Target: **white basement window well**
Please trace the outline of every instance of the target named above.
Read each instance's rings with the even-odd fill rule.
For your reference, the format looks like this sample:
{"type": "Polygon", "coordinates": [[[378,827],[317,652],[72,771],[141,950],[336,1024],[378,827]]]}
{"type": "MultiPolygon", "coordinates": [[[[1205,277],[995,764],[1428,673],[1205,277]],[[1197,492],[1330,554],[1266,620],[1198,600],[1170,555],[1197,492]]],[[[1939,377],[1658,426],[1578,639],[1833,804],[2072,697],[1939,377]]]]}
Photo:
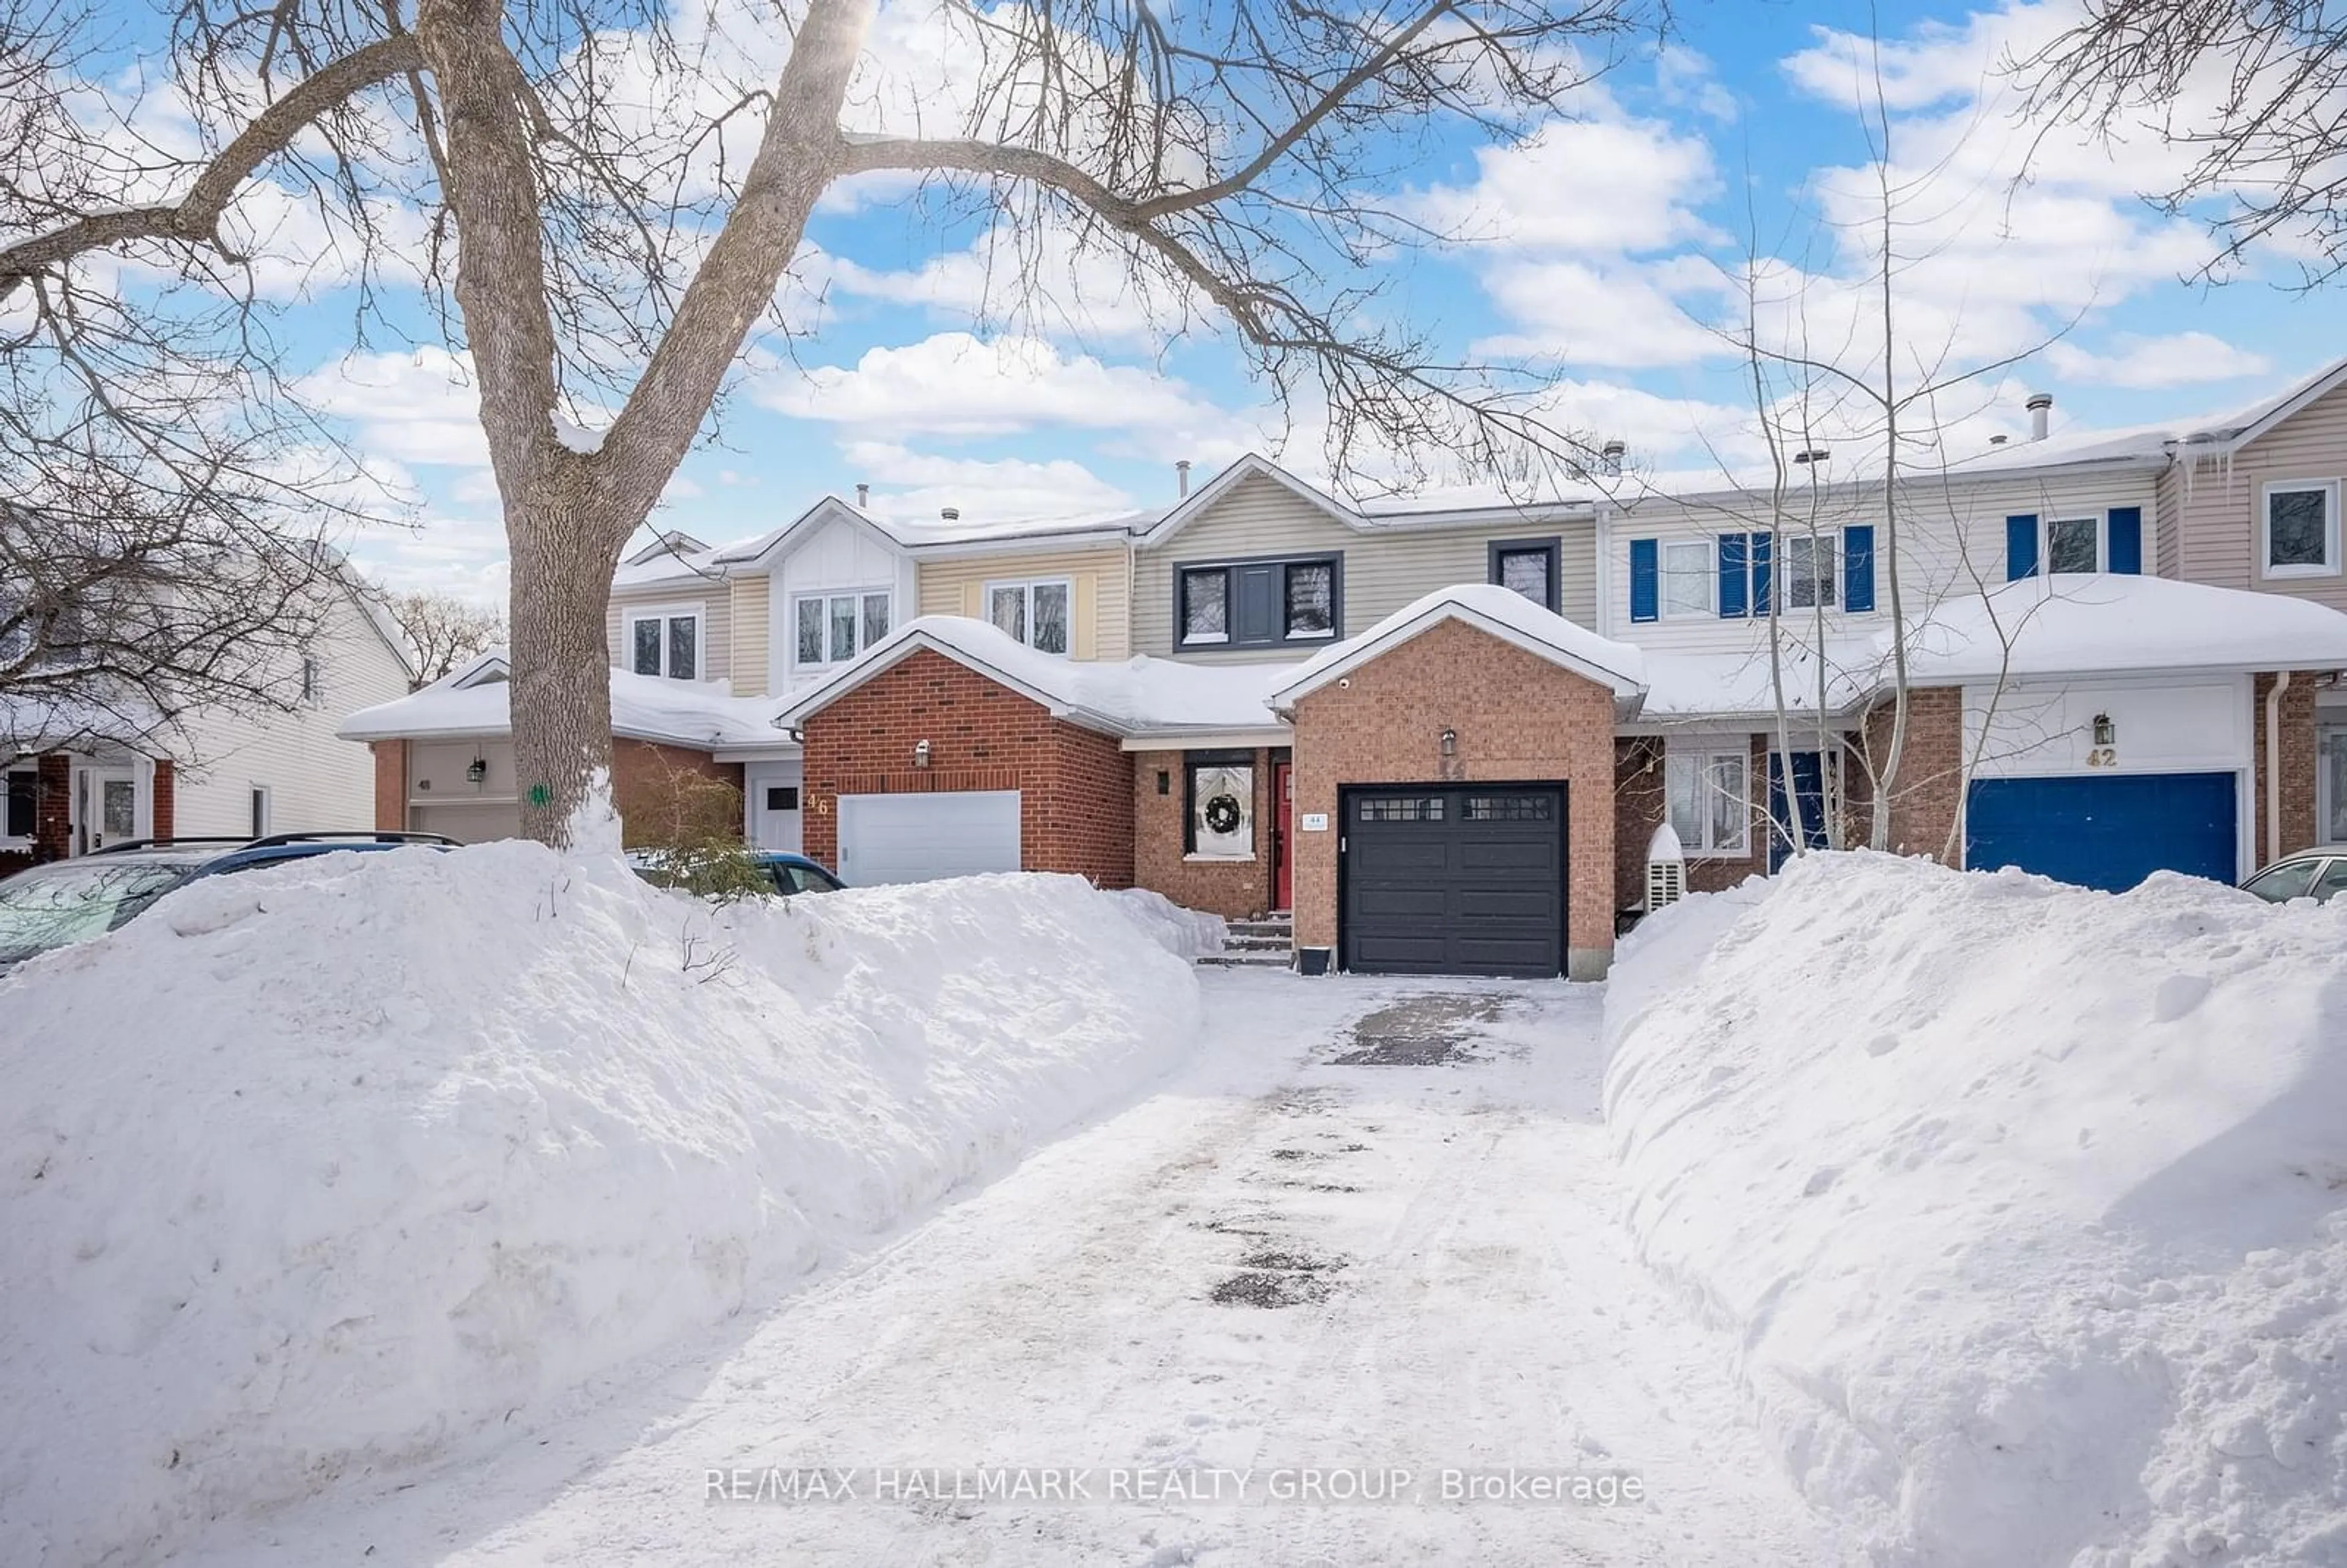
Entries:
{"type": "Polygon", "coordinates": [[[704,613],[702,605],[634,608],[627,612],[628,668],[636,674],[687,681],[699,681],[705,661],[703,642],[704,613]]]}
{"type": "Polygon", "coordinates": [[[2271,578],[2336,575],[2342,570],[2338,479],[2271,482],[2263,487],[2259,534],[2262,575],[2271,578]]]}
{"type": "Polygon", "coordinates": [[[871,646],[887,636],[893,624],[893,595],[885,589],[866,589],[801,595],[794,598],[793,611],[794,664],[804,669],[849,662],[871,646]]]}
{"type": "Polygon", "coordinates": [[[1743,856],[1750,854],[1750,757],[1747,750],[1725,748],[1671,750],[1665,760],[1665,778],[1668,820],[1689,856],[1743,856]]]}
{"type": "Polygon", "coordinates": [[[1021,643],[1048,653],[1067,655],[1071,649],[1071,583],[1063,578],[1039,580],[988,583],[986,589],[988,617],[993,625],[1021,643]]]}
{"type": "Polygon", "coordinates": [[[1716,570],[1712,543],[1707,540],[1665,541],[1660,545],[1661,610],[1664,619],[1710,618],[1715,615],[1716,570]]]}

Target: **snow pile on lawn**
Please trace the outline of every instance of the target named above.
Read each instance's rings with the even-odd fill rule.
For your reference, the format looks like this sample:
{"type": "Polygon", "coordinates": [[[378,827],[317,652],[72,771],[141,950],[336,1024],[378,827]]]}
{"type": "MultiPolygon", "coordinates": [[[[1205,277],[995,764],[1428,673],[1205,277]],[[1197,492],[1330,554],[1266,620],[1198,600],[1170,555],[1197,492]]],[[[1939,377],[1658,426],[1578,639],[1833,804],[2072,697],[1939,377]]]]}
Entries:
{"type": "Polygon", "coordinates": [[[190,886],[108,939],[25,966],[0,988],[0,1399],[16,1416],[0,1435],[0,1562],[63,1563],[160,1552],[193,1521],[433,1460],[460,1438],[712,1325],[1161,1073],[1194,1037],[1201,1009],[1193,969],[1081,878],[1016,875],[716,909],[639,882],[621,865],[513,844],[326,857],[190,886]]]}
{"type": "Polygon", "coordinates": [[[1152,890],[1130,887],[1110,895],[1124,905],[1126,914],[1175,956],[1193,959],[1222,953],[1227,939],[1227,922],[1218,915],[1189,909],[1152,890]]]}
{"type": "Polygon", "coordinates": [[[2166,875],[2116,898],[2013,873],[1963,875],[1904,858],[1812,856],[1777,879],[1665,910],[1626,942],[1609,986],[1607,1115],[1633,1192],[1629,1216],[1648,1261],[1733,1332],[1765,1426],[1815,1501],[1863,1523],[1886,1563],[2120,1565],[2347,1563],[2347,906],[2275,907],[2229,888],[2166,875]]]}

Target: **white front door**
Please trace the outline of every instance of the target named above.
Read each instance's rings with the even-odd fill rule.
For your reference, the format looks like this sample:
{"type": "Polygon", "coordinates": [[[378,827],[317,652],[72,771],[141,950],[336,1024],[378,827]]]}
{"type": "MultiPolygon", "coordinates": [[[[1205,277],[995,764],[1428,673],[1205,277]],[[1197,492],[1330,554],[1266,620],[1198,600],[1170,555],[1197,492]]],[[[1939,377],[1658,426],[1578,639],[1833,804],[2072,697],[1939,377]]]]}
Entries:
{"type": "Polygon", "coordinates": [[[135,771],[128,769],[88,767],[77,770],[74,797],[73,853],[85,854],[138,836],[138,784],[135,771]]]}
{"type": "Polygon", "coordinates": [[[838,798],[839,875],[850,886],[917,882],[966,875],[1020,869],[1020,792],[1008,791],[843,795],[838,798]]]}
{"type": "Polygon", "coordinates": [[[803,822],[800,800],[804,765],[796,761],[746,764],[744,781],[747,837],[754,847],[770,851],[797,853],[803,849],[803,822]]]}

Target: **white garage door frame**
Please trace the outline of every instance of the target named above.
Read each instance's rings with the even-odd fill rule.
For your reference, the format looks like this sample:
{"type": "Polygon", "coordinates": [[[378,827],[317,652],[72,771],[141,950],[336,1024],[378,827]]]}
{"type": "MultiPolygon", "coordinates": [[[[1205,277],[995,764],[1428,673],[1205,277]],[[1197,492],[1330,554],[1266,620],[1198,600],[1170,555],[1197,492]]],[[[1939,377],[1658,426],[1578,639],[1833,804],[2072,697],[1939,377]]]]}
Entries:
{"type": "Polygon", "coordinates": [[[839,876],[852,886],[938,880],[944,877],[1020,869],[1020,792],[1014,790],[848,794],[837,796],[839,876]]]}

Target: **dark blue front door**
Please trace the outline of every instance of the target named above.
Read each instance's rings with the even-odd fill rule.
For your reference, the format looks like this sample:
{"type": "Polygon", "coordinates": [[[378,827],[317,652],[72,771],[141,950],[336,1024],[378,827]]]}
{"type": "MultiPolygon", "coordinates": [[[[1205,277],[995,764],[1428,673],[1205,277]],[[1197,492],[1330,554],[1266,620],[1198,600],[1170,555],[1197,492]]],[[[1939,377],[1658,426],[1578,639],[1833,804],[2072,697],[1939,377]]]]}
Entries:
{"type": "Polygon", "coordinates": [[[2238,780],[2229,772],[2165,774],[2116,774],[1975,781],[1967,794],[1967,866],[1978,871],[2011,866],[2082,886],[2117,892],[2132,887],[2155,870],[2166,869],[2231,883],[2238,876],[2238,780]]]}
{"type": "MultiPolygon", "coordinates": [[[[1799,808],[1799,831],[1808,848],[1824,848],[1829,843],[1825,815],[1824,769],[1818,751],[1792,753],[1790,768],[1794,794],[1799,808]]],[[[1790,855],[1793,847],[1794,820],[1786,797],[1782,753],[1769,753],[1769,816],[1768,870],[1773,874],[1790,855]]]]}

